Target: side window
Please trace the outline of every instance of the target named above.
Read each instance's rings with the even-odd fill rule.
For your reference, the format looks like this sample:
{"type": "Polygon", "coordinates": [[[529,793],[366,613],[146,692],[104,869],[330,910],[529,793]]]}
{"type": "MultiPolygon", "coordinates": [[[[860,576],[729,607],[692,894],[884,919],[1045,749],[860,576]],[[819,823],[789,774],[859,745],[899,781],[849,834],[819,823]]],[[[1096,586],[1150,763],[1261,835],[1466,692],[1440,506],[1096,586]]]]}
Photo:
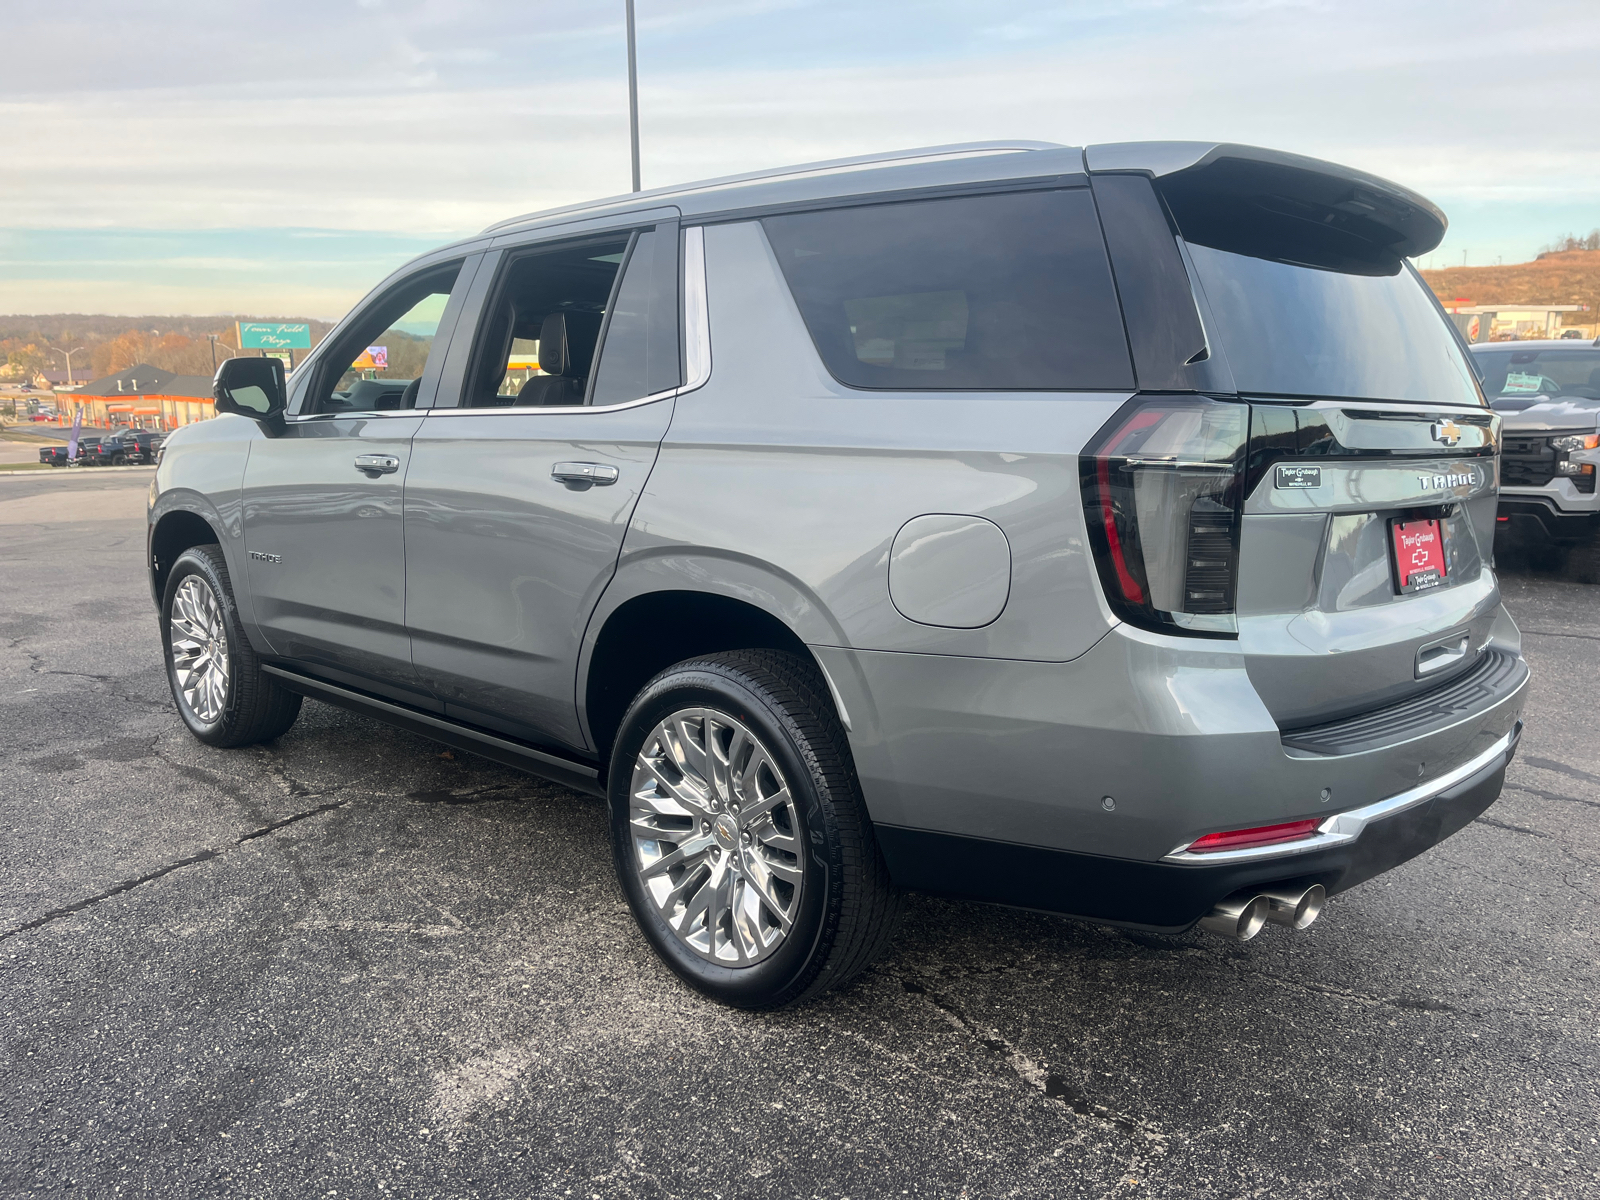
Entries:
{"type": "Polygon", "coordinates": [[[414,408],[418,392],[451,291],[456,282],[462,264],[454,263],[403,283],[378,300],[359,317],[322,358],[323,363],[303,411],[309,413],[332,413],[381,411],[414,408]]]}
{"type": "Polygon", "coordinates": [[[595,406],[621,403],[677,387],[681,382],[678,324],[678,242],[676,226],[670,224],[637,233],[630,247],[619,287],[606,321],[603,345],[589,402],[595,406]]]}
{"type": "Polygon", "coordinates": [[[765,218],[762,223],[820,355],[835,378],[851,387],[906,390],[1108,390],[1132,387],[1133,377],[1122,320],[1094,205],[1087,189],[1061,189],[862,206],[765,218]]]}
{"type": "Polygon", "coordinates": [[[462,407],[562,406],[583,405],[604,319],[632,238],[626,234],[615,239],[539,250],[509,260],[479,323],[478,341],[462,399],[462,407]]]}

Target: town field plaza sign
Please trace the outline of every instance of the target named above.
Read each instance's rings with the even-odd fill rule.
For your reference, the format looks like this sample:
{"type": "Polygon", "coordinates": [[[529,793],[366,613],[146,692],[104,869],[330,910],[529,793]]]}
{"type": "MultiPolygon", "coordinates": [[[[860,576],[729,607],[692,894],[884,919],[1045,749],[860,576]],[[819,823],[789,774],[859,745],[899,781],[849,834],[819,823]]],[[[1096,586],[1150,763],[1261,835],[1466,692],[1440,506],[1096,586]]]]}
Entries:
{"type": "Polygon", "coordinates": [[[251,323],[237,322],[239,349],[275,350],[280,351],[312,348],[310,323],[289,324],[251,323]]]}

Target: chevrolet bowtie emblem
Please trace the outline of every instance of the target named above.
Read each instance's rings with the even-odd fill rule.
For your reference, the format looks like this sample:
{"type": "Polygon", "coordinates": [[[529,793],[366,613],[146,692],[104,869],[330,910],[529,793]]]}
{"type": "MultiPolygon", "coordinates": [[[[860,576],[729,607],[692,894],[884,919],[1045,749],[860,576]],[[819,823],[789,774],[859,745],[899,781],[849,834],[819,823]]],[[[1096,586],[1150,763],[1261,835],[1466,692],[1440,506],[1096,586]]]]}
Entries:
{"type": "Polygon", "coordinates": [[[1433,424],[1430,431],[1433,439],[1448,446],[1454,446],[1460,441],[1461,429],[1454,421],[1447,418],[1433,424]]]}

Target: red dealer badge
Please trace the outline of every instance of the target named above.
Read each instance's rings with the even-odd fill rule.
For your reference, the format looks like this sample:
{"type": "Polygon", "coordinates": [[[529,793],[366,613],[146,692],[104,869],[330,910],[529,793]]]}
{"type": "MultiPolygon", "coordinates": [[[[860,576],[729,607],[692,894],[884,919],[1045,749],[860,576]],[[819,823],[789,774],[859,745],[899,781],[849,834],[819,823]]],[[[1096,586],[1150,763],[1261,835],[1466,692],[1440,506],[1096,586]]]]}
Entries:
{"type": "Polygon", "coordinates": [[[1393,521],[1390,526],[1399,590],[1404,593],[1426,590],[1444,584],[1447,571],[1441,523],[1437,520],[1393,521]]]}

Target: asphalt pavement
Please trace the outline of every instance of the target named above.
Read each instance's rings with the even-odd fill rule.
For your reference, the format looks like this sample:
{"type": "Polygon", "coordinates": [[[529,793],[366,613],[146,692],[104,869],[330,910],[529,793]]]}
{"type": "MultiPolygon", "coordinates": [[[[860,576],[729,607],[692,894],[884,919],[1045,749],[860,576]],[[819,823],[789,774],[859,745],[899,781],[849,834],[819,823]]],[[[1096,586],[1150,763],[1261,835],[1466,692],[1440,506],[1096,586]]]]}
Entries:
{"type": "Polygon", "coordinates": [[[1320,923],[1300,935],[1273,926],[1252,943],[1131,933],[1002,909],[916,898],[892,952],[858,984],[795,1012],[757,1016],[721,1009],[683,988],[647,950],[612,879],[601,803],[317,703],[273,746],[216,752],[188,736],[169,699],[143,566],[142,471],[67,480],[0,478],[0,1195],[350,1197],[1407,1197],[1590,1197],[1600,1194],[1600,1008],[1595,984],[1600,858],[1600,746],[1593,712],[1600,673],[1600,589],[1507,568],[1502,581],[1535,674],[1523,745],[1502,800],[1444,846],[1331,901],[1320,923]]]}

